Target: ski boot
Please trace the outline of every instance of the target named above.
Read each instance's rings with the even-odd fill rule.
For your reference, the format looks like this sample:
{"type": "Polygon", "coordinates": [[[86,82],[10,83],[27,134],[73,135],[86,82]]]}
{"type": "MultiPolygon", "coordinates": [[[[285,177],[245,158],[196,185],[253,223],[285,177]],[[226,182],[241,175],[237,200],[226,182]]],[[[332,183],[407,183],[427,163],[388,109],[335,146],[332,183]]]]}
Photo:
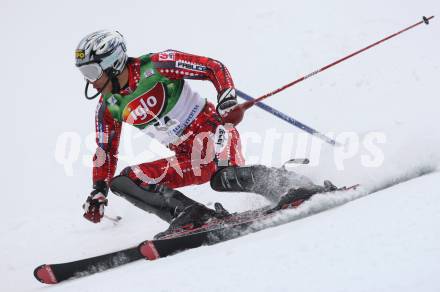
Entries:
{"type": "Polygon", "coordinates": [[[294,189],[294,188],[290,189],[287,193],[282,196],[280,200],[275,207],[271,209],[272,211],[289,208],[296,208],[302,204],[305,201],[309,199],[314,195],[319,193],[323,193],[330,192],[338,190],[336,186],[328,180],[324,180],[324,186],[318,186],[311,188],[298,188],[294,189]]]}
{"type": "Polygon", "coordinates": [[[161,237],[182,231],[195,229],[200,227],[204,225],[214,219],[223,219],[231,215],[220,203],[215,203],[215,210],[213,210],[200,203],[196,203],[182,209],[178,207],[175,211],[176,216],[171,222],[169,228],[163,232],[161,232],[154,236],[155,239],[161,238],[161,237]]]}

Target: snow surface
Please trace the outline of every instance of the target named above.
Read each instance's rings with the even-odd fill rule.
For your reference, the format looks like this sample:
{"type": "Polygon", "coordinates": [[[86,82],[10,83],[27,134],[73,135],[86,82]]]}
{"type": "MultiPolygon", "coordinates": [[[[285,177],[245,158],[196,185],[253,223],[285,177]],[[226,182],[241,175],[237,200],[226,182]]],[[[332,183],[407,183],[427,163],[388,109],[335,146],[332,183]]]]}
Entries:
{"type": "MultiPolygon", "coordinates": [[[[365,191],[377,190],[400,180],[414,179],[317,215],[221,244],[189,251],[153,262],[142,261],[99,274],[48,288],[34,280],[32,272],[37,265],[78,259],[132,246],[166,228],[165,223],[112,194],[107,215],[124,217],[117,226],[108,221],[95,225],[83,220],[81,206],[90,189],[90,168],[82,163],[90,161],[95,103],[83,99],[83,80],[74,65],[73,50],[86,33],[103,28],[119,29],[127,39],[129,54],[134,56],[171,48],[216,58],[228,65],[238,89],[254,96],[259,96],[418,21],[422,15],[436,15],[440,9],[439,1],[344,1],[222,1],[214,3],[203,1],[171,1],[152,3],[141,1],[113,1],[5,1],[1,2],[2,45],[0,51],[5,68],[0,73],[4,90],[2,123],[3,139],[1,145],[4,192],[1,224],[0,259],[0,291],[201,291],[440,291],[440,191],[438,167],[440,160],[440,107],[438,82],[440,75],[440,26],[436,17],[429,26],[420,26],[268,99],[268,104],[325,133],[331,132],[348,147],[337,150],[256,108],[250,110],[238,128],[243,138],[248,162],[279,166],[288,158],[310,156],[312,165],[293,168],[318,182],[329,178],[338,185],[360,183],[365,191]],[[376,137],[384,160],[377,166],[365,167],[371,153],[364,145],[370,136],[376,137]],[[58,162],[69,155],[79,158],[68,168],[58,162]],[[74,143],[65,149],[60,141],[67,134],[74,143]],[[359,151],[348,153],[353,145],[359,145],[359,151]]],[[[125,126],[118,171],[128,165],[170,155],[165,149],[125,126]]],[[[261,206],[266,200],[253,194],[218,194],[204,185],[182,189],[186,195],[209,205],[218,200],[233,212],[261,206]]],[[[191,82],[192,87],[211,100],[215,100],[215,89],[207,82],[191,82]]]]}

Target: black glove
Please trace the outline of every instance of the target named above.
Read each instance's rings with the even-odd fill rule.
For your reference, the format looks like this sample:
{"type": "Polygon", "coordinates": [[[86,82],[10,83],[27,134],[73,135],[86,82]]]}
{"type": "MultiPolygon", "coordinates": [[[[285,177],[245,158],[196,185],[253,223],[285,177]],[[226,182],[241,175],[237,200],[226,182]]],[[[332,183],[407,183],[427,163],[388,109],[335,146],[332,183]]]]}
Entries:
{"type": "Polygon", "coordinates": [[[94,189],[88,197],[86,201],[83,205],[83,208],[85,212],[83,216],[88,220],[94,223],[99,223],[104,215],[104,207],[108,205],[108,201],[106,197],[108,192],[108,187],[105,181],[97,181],[93,187],[94,189]]]}
{"type": "Polygon", "coordinates": [[[237,100],[236,93],[234,88],[229,88],[222,91],[218,94],[217,99],[218,103],[216,109],[219,115],[223,117],[224,116],[234,108],[237,104],[237,100]]]}

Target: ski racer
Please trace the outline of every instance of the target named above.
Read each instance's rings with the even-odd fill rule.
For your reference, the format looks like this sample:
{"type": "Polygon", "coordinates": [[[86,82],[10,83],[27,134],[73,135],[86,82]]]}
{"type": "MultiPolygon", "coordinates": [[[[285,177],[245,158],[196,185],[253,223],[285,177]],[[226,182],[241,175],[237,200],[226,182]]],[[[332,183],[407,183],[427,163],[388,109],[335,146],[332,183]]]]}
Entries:
{"type": "Polygon", "coordinates": [[[84,217],[97,224],[103,218],[109,189],[146,211],[154,214],[175,226],[202,224],[214,216],[218,218],[228,214],[220,204],[213,210],[185,196],[176,188],[209,182],[215,191],[252,192],[260,194],[274,202],[278,201],[282,194],[295,187],[307,188],[314,193],[323,191],[323,187],[315,185],[307,178],[280,168],[271,168],[260,165],[246,166],[241,152],[239,132],[230,124],[224,124],[222,120],[237,104],[233,79],[225,66],[217,60],[172,50],[148,54],[135,58],[127,56],[124,38],[118,31],[100,30],[84,37],[77,46],[75,54],[76,65],[86,79],[85,95],[89,100],[100,95],[95,118],[97,151],[94,156],[93,179],[93,188],[84,205],[84,217]],[[175,153],[173,157],[165,158],[128,167],[122,170],[121,175],[127,177],[136,184],[137,188],[123,188],[114,183],[114,176],[117,164],[118,147],[121,134],[122,123],[130,124],[159,141],[175,153]],[[192,90],[187,80],[210,80],[218,93],[216,106],[192,90]],[[98,91],[91,97],[88,92],[90,84],[98,91]]]}

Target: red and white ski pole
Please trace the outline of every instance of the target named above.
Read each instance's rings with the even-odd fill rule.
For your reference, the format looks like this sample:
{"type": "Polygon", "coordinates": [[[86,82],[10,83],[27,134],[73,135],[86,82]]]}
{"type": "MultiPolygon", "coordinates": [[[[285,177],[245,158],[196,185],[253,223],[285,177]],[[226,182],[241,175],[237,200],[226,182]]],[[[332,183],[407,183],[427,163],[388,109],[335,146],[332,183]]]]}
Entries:
{"type": "Polygon", "coordinates": [[[429,25],[429,21],[435,16],[426,17],[424,15],[422,20],[408,27],[386,37],[364,48],[350,54],[323,67],[299,78],[279,88],[260,97],[253,100],[247,101],[241,104],[236,107],[223,118],[224,123],[231,123],[235,125],[241,122],[245,111],[257,103],[286,89],[311,77],[352,57],[377,45],[390,39],[421,24],[424,23],[429,25]]]}

